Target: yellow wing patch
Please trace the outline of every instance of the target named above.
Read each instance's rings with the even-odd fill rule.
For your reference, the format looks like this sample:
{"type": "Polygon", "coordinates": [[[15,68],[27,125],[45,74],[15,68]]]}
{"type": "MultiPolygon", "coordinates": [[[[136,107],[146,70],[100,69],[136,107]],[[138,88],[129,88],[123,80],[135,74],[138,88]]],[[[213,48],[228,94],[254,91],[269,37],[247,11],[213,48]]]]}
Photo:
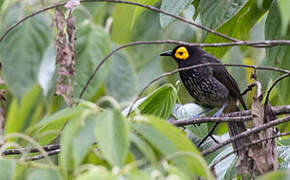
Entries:
{"type": "Polygon", "coordinates": [[[178,59],[182,60],[186,60],[189,56],[188,49],[187,51],[186,47],[182,46],[178,48],[175,53],[175,57],[178,59]]]}

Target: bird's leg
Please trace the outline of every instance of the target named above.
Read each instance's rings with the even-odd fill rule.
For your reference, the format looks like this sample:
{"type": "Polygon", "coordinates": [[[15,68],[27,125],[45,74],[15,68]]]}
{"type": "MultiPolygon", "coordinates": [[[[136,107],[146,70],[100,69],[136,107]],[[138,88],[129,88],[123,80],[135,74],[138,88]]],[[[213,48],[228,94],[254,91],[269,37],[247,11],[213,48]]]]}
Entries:
{"type": "MultiPolygon", "coordinates": [[[[213,140],[214,141],[218,144],[219,142],[212,136],[214,135],[212,135],[215,129],[219,123],[220,122],[216,122],[209,132],[201,141],[197,146],[198,148],[205,142],[208,137],[211,137],[213,140]]],[[[213,116],[214,117],[219,117],[225,108],[226,106],[226,104],[222,106],[213,116]]]]}
{"type": "MultiPolygon", "coordinates": [[[[200,112],[197,114],[191,117],[194,119],[198,118],[199,116],[206,113],[212,109],[209,108],[205,108],[204,111],[200,112]]],[[[197,126],[200,126],[200,123],[198,123],[197,126]]]]}

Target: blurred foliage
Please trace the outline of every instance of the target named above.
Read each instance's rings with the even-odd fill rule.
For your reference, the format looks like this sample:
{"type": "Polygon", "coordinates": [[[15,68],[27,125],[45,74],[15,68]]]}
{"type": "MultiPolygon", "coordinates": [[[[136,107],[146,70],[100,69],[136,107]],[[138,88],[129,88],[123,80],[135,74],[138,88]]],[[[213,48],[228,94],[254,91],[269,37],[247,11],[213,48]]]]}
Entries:
{"type": "MultiPolygon", "coordinates": [[[[73,107],[67,107],[61,98],[54,95],[55,89],[56,72],[54,43],[55,27],[51,26],[55,10],[51,9],[31,18],[13,30],[0,44],[0,60],[3,66],[2,76],[6,83],[2,88],[7,90],[6,102],[7,114],[4,136],[7,143],[1,147],[1,151],[11,148],[35,146],[34,141],[41,145],[60,143],[62,148],[61,153],[50,158],[31,162],[25,161],[33,155],[26,154],[0,158],[0,179],[71,179],[197,179],[198,175],[206,179],[214,179],[208,165],[231,151],[231,147],[227,146],[206,157],[201,156],[200,151],[215,144],[210,138],[198,150],[195,145],[208,131],[212,124],[203,124],[199,126],[186,126],[184,132],[165,121],[169,119],[191,117],[203,110],[195,104],[182,85],[175,85],[179,75],[172,75],[159,81],[146,90],[134,107],[133,112],[127,117],[128,107],[147,83],[164,72],[176,69],[176,64],[168,58],[160,58],[160,53],[173,47],[172,45],[140,45],[126,48],[114,54],[100,69],[89,86],[81,102],[73,107]]],[[[97,2],[86,2],[73,11],[76,21],[76,49],[77,53],[76,72],[74,79],[74,99],[78,98],[80,92],[85,85],[90,75],[105,56],[112,50],[122,44],[134,41],[168,39],[212,43],[229,41],[167,16],[139,7],[117,3],[97,2]]],[[[180,1],[168,0],[131,0],[131,1],[154,6],[240,40],[290,39],[290,19],[289,2],[285,0],[238,0],[218,1],[184,0],[180,1]]],[[[265,50],[247,47],[238,47],[204,48],[209,52],[219,58],[224,63],[241,63],[276,67],[290,69],[289,59],[290,53],[290,46],[276,46],[265,50]]],[[[27,1],[12,0],[0,0],[0,31],[1,35],[13,24],[26,15],[58,2],[54,0],[44,1],[31,0],[27,1]]],[[[290,175],[283,170],[289,170],[289,138],[283,138],[279,143],[279,171],[267,174],[259,179],[287,179],[290,175]]],[[[289,77],[278,84],[271,95],[270,102],[274,105],[290,103],[290,80],[289,77]]],[[[229,179],[236,178],[235,157],[233,155],[216,165],[217,179],[229,179]]],[[[233,67],[229,69],[242,91],[251,81],[250,77],[253,70],[233,67]]],[[[280,75],[276,72],[260,71],[257,77],[262,83],[265,92],[272,81],[280,75]]],[[[228,139],[228,135],[220,135],[228,130],[224,125],[217,129],[215,137],[220,140],[228,139]]],[[[245,98],[248,108],[255,93],[249,93],[245,98]]],[[[280,127],[286,132],[290,126],[286,124],[280,127]]]]}

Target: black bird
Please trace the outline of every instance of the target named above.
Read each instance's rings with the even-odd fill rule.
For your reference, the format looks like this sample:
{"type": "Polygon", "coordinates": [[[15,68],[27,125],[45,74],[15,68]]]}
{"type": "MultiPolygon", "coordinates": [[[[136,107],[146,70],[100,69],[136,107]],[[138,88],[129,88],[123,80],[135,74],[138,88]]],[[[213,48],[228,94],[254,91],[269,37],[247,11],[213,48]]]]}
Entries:
{"type": "MultiPolygon", "coordinates": [[[[229,72],[226,70],[225,66],[202,66],[204,67],[195,68],[179,72],[180,78],[190,95],[195,99],[196,103],[204,107],[209,108],[213,108],[217,107],[222,108],[223,112],[232,112],[239,111],[238,100],[246,111],[246,106],[244,101],[241,95],[240,90],[236,82],[229,72]]],[[[182,68],[191,66],[196,65],[210,63],[221,63],[218,59],[201,49],[201,48],[183,45],[180,45],[173,49],[160,54],[162,56],[171,56],[175,60],[178,65],[178,68],[182,68]]],[[[230,136],[236,135],[246,130],[245,122],[229,122],[228,125],[230,136]]],[[[246,139],[242,139],[233,144],[234,148],[235,149],[244,145],[247,141],[246,139]]]]}

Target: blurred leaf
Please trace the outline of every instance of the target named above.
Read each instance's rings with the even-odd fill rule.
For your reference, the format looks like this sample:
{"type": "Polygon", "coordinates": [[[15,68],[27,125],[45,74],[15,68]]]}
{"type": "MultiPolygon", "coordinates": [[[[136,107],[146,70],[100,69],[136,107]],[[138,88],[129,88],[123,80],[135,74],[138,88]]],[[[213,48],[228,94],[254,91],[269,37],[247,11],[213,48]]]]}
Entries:
{"type": "Polygon", "coordinates": [[[27,131],[28,134],[37,139],[40,144],[44,145],[49,143],[53,140],[59,135],[60,131],[63,127],[67,121],[75,117],[79,117],[85,109],[84,107],[78,106],[77,107],[62,109],[64,110],[59,111],[48,117],[43,118],[41,121],[34,126],[30,127],[27,131]]]}
{"type": "Polygon", "coordinates": [[[70,120],[64,129],[62,135],[61,133],[61,138],[60,142],[62,149],[60,156],[60,164],[62,171],[66,176],[70,176],[69,174],[72,170],[77,168],[82,162],[85,157],[91,146],[95,141],[95,135],[94,131],[96,123],[95,114],[91,114],[88,110],[81,115],[74,118],[70,120]]]}
{"type": "MultiPolygon", "coordinates": [[[[19,98],[31,88],[37,81],[37,77],[38,71],[40,64],[40,59],[42,59],[44,52],[47,48],[52,38],[51,33],[50,23],[46,13],[41,14],[31,18],[27,21],[23,23],[20,27],[15,29],[9,33],[5,40],[0,45],[1,60],[3,64],[3,75],[8,85],[9,90],[17,97],[19,98]]],[[[13,18],[18,19],[18,16],[13,16],[13,18]]],[[[18,11],[21,10],[15,7],[18,11]]],[[[4,17],[12,19],[6,16],[4,17]]]]}
{"type": "Polygon", "coordinates": [[[117,43],[120,44],[128,43],[131,39],[132,30],[131,30],[130,26],[130,21],[133,17],[134,16],[134,12],[135,6],[124,6],[123,4],[119,4],[115,6],[113,13],[113,17],[114,21],[112,27],[112,40],[117,43]]]}
{"type": "MultiPolygon", "coordinates": [[[[201,24],[206,27],[213,29],[215,29],[219,27],[225,23],[229,20],[236,14],[239,12],[239,11],[247,1],[248,0],[218,0],[220,1],[212,0],[208,0],[204,1],[199,1],[198,8],[199,13],[200,11],[201,24]]],[[[204,30],[203,32],[205,32],[204,35],[207,34],[204,30]]]]}
{"type": "Polygon", "coordinates": [[[290,11],[289,13],[290,1],[288,0],[278,0],[278,6],[280,11],[281,17],[281,34],[284,35],[286,34],[288,27],[289,24],[290,26],[290,11]]]}
{"type": "MultiPolygon", "coordinates": [[[[264,14],[267,10],[270,7],[259,8],[256,3],[255,1],[249,0],[248,0],[240,10],[240,11],[236,14],[229,20],[217,29],[216,31],[223,33],[234,38],[240,39],[243,40],[247,38],[245,36],[257,22],[264,14]]],[[[208,53],[212,54],[218,58],[220,58],[231,48],[229,47],[220,47],[218,48],[205,48],[205,49],[208,53]]],[[[222,38],[213,34],[209,34],[206,39],[204,43],[213,43],[224,42],[229,41],[222,38]]]]}
{"type": "Polygon", "coordinates": [[[11,104],[10,105],[6,122],[5,130],[5,134],[16,132],[24,132],[26,128],[27,128],[31,121],[31,116],[35,111],[36,106],[39,104],[40,100],[41,92],[41,88],[37,85],[35,85],[21,98],[20,103],[17,99],[13,99],[11,104]]]}
{"type": "MultiPolygon", "coordinates": [[[[146,10],[145,8],[136,6],[134,12],[133,17],[132,15],[131,26],[130,28],[132,29],[134,25],[136,20],[140,15],[141,14],[146,10]]],[[[157,0],[135,0],[135,2],[142,4],[148,5],[152,5],[151,6],[155,4],[155,3],[159,1],[157,0]]]]}
{"type": "Polygon", "coordinates": [[[28,180],[39,180],[40,176],[41,178],[41,180],[60,180],[62,179],[59,172],[57,171],[59,170],[53,169],[30,169],[30,171],[25,179],[28,180]]]}
{"type": "Polygon", "coordinates": [[[137,134],[131,133],[130,136],[130,138],[133,144],[137,146],[139,150],[143,153],[147,160],[148,160],[153,164],[155,164],[157,162],[155,154],[153,150],[148,144],[148,143],[141,138],[136,135],[137,134]]]}
{"type": "MultiPolygon", "coordinates": [[[[110,50],[110,40],[108,36],[105,32],[103,28],[97,25],[87,24],[83,24],[77,28],[76,36],[78,37],[76,47],[77,51],[76,72],[74,79],[76,83],[75,90],[75,97],[78,97],[82,89],[85,85],[89,78],[90,74],[94,71],[96,67],[107,54],[110,50]]],[[[96,74],[92,80],[88,88],[85,93],[83,98],[90,98],[94,95],[104,82],[107,76],[107,73],[109,69],[109,64],[107,61],[100,69],[96,74]]]]}
{"type": "Polygon", "coordinates": [[[137,88],[137,75],[135,70],[129,58],[128,54],[124,51],[119,51],[112,56],[111,64],[107,79],[106,80],[106,86],[107,94],[114,97],[119,102],[130,101],[135,96],[137,88]]]}
{"type": "Polygon", "coordinates": [[[289,172],[283,171],[272,171],[274,172],[270,172],[264,175],[257,178],[257,180],[286,180],[290,179],[290,175],[289,172]]]}
{"type": "MultiPolygon", "coordinates": [[[[280,15],[278,5],[276,0],[272,4],[267,17],[265,25],[265,39],[269,40],[282,39],[286,39],[290,40],[290,27],[288,30],[287,34],[283,36],[281,34],[281,17],[280,15]],[[272,24],[274,23],[275,25],[272,24]]],[[[288,58],[290,55],[290,46],[277,46],[270,48],[266,48],[267,66],[283,68],[284,69],[289,69],[290,67],[290,60],[289,62],[288,58]]],[[[286,78],[279,82],[277,86],[280,99],[279,97],[279,103],[284,104],[289,104],[290,102],[290,95],[288,90],[290,87],[290,78],[286,78]]],[[[272,77],[275,78],[280,74],[275,73],[273,73],[272,77]]]]}
{"type": "MultiPolygon", "coordinates": [[[[173,0],[162,0],[162,3],[160,9],[164,11],[168,12],[175,15],[178,15],[187,7],[194,1],[192,0],[181,0],[177,1],[173,0]]],[[[160,14],[160,23],[162,28],[164,28],[168,26],[172,21],[173,23],[174,18],[171,17],[164,14],[160,14]]]]}
{"type": "Polygon", "coordinates": [[[152,116],[145,116],[146,120],[141,122],[137,122],[133,124],[133,128],[147,140],[166,157],[175,154],[170,160],[174,165],[178,167],[191,177],[195,177],[195,173],[196,174],[203,177],[207,179],[214,179],[210,171],[207,167],[206,163],[196,148],[186,137],[179,129],[168,123],[156,117],[152,116]],[[184,155],[185,151],[186,152],[192,155],[184,155]],[[177,154],[180,153],[180,155],[177,154]]]}
{"type": "Polygon", "coordinates": [[[177,92],[175,88],[171,84],[167,84],[163,86],[156,90],[147,97],[146,100],[139,105],[138,108],[142,114],[151,114],[159,117],[163,119],[167,119],[170,115],[171,113],[177,98],[177,92]]]}
{"type": "Polygon", "coordinates": [[[15,171],[16,165],[16,161],[12,160],[4,159],[0,159],[0,179],[3,180],[12,180],[13,178],[14,173],[15,171]]]}
{"type": "Polygon", "coordinates": [[[95,118],[97,122],[95,129],[96,137],[100,150],[101,150],[108,162],[115,166],[121,167],[124,166],[125,160],[128,154],[130,142],[129,135],[129,129],[128,120],[122,116],[122,114],[117,110],[113,110],[109,111],[105,111],[98,113],[95,118]]]}
{"type": "Polygon", "coordinates": [[[98,166],[91,168],[87,171],[86,172],[79,175],[76,179],[77,180],[99,180],[97,179],[104,180],[117,180],[118,178],[114,175],[105,169],[106,168],[100,167],[96,167],[98,166]]]}
{"type": "Polygon", "coordinates": [[[55,47],[51,44],[46,50],[43,57],[38,73],[38,81],[43,91],[43,94],[46,96],[52,85],[52,79],[55,72],[56,65],[55,64],[56,57],[55,52],[55,47]]]}

